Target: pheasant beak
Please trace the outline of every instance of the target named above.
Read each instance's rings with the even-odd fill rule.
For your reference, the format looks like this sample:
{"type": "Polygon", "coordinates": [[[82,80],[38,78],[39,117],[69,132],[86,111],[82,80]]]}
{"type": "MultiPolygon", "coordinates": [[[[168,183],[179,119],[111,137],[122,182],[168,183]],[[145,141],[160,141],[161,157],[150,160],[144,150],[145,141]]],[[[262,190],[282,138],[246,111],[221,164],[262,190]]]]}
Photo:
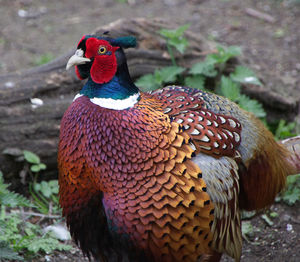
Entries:
{"type": "Polygon", "coordinates": [[[68,61],[66,66],[66,70],[67,70],[73,66],[76,65],[84,64],[91,61],[89,58],[83,57],[83,50],[81,49],[77,49],[75,53],[68,61]]]}

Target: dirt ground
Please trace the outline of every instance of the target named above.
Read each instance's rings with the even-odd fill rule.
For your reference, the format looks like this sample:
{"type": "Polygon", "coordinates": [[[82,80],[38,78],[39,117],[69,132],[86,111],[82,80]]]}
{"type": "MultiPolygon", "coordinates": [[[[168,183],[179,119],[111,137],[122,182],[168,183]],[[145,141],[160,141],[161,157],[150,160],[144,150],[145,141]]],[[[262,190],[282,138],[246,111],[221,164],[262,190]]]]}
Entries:
{"type": "MultiPolygon", "coordinates": [[[[6,74],[38,65],[40,60],[45,57],[55,58],[75,47],[82,35],[94,31],[97,27],[114,21],[121,18],[144,17],[148,18],[159,17],[167,19],[176,24],[190,23],[193,32],[200,32],[206,37],[228,45],[237,45],[242,47],[246,60],[253,69],[260,72],[267,87],[284,96],[300,100],[300,4],[296,4],[291,0],[267,0],[263,1],[255,0],[141,0],[132,0],[124,1],[118,0],[60,1],[34,0],[0,0],[0,74],[6,74]],[[248,7],[269,14],[270,17],[261,18],[247,14],[248,7]]],[[[280,215],[273,219],[274,225],[270,228],[259,215],[250,221],[255,228],[253,236],[249,237],[249,242],[244,241],[242,262],[263,261],[281,262],[286,261],[300,261],[300,205],[291,207],[281,204],[276,204],[270,208],[280,215]]],[[[84,261],[79,250],[74,248],[73,252],[63,253],[56,253],[48,257],[47,261],[84,261]]],[[[233,261],[224,255],[222,261],[233,261]]],[[[46,261],[45,257],[39,261],[46,261]]]]}

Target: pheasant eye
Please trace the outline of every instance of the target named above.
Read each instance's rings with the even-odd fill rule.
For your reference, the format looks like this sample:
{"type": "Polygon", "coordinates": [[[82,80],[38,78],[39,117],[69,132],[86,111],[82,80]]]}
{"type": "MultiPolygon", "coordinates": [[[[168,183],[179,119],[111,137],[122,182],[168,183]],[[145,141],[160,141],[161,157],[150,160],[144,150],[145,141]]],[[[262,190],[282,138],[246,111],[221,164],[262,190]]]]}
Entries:
{"type": "Polygon", "coordinates": [[[101,54],[105,54],[107,50],[105,46],[100,46],[98,50],[98,53],[101,54]]]}

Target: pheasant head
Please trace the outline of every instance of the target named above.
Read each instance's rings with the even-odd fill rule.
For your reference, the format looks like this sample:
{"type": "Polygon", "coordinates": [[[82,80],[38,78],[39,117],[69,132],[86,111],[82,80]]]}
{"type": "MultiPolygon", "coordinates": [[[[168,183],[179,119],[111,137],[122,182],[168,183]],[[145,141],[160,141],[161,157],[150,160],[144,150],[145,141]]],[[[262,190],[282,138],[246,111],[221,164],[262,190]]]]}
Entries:
{"type": "Polygon", "coordinates": [[[140,96],[138,89],[134,84],[129,74],[125,55],[122,48],[136,47],[136,41],[135,37],[129,36],[126,37],[112,38],[105,36],[84,35],[81,39],[78,44],[76,52],[69,60],[66,67],[68,69],[75,65],[75,69],[77,77],[82,80],[87,78],[88,80],[80,92],[80,95],[84,95],[90,98],[92,102],[106,108],[114,109],[118,110],[130,107],[138,101],[140,96]]]}

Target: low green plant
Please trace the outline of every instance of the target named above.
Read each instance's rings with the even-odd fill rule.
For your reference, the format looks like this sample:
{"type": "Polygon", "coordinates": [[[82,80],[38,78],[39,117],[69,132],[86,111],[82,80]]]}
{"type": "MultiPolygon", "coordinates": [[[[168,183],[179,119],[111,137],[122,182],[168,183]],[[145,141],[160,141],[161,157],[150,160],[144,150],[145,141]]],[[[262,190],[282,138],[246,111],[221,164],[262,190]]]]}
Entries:
{"type": "Polygon", "coordinates": [[[24,159],[30,164],[30,170],[35,173],[37,173],[41,171],[46,169],[46,165],[43,163],[41,163],[39,156],[32,152],[27,150],[23,150],[24,159]]]}
{"type": "Polygon", "coordinates": [[[274,224],[274,223],[271,218],[270,218],[268,214],[262,214],[261,217],[268,226],[272,227],[274,224]]]}
{"type": "Polygon", "coordinates": [[[4,218],[5,216],[6,208],[15,208],[20,206],[25,207],[32,207],[34,206],[28,199],[21,195],[17,193],[8,190],[9,184],[4,183],[3,175],[1,171],[0,172],[0,199],[1,211],[0,218],[4,218]]]}
{"type": "Polygon", "coordinates": [[[0,206],[1,210],[0,217],[0,261],[5,260],[24,260],[9,244],[8,240],[2,237],[6,236],[7,229],[6,223],[13,224],[14,218],[7,216],[7,208],[14,208],[20,206],[27,207],[31,207],[32,205],[30,201],[21,195],[8,190],[9,184],[5,184],[4,181],[2,172],[0,170],[0,206]]]}
{"type": "Polygon", "coordinates": [[[247,240],[249,243],[248,236],[253,236],[254,232],[254,230],[253,226],[250,221],[242,221],[242,228],[241,226],[242,234],[243,238],[247,240]]]}
{"type": "Polygon", "coordinates": [[[148,74],[137,80],[136,85],[140,87],[145,91],[155,90],[166,84],[170,84],[174,83],[191,87],[203,90],[206,90],[206,83],[209,78],[214,78],[217,80],[216,85],[213,91],[230,99],[238,103],[244,109],[253,113],[258,117],[262,118],[266,116],[266,114],[262,106],[258,101],[251,99],[247,96],[241,93],[241,85],[244,84],[261,85],[261,83],[252,70],[244,66],[236,66],[233,72],[229,74],[225,71],[225,64],[231,59],[241,55],[241,49],[236,46],[231,46],[227,47],[220,45],[216,46],[216,51],[208,54],[204,60],[193,65],[189,69],[178,66],[175,61],[174,50],[184,53],[188,45],[188,41],[184,36],[184,32],[188,29],[189,25],[185,25],[173,30],[162,29],[158,32],[166,39],[167,46],[173,65],[169,67],[158,69],[152,74],[148,74]],[[182,78],[182,73],[186,73],[184,78],[182,78]]]}
{"type": "Polygon", "coordinates": [[[58,189],[58,180],[52,180],[50,181],[43,181],[40,183],[35,183],[33,186],[33,191],[31,191],[31,196],[32,196],[39,211],[44,214],[49,214],[47,213],[56,214],[60,214],[61,210],[59,206],[58,189]]]}
{"type": "MultiPolygon", "coordinates": [[[[71,246],[63,244],[49,233],[44,233],[40,225],[34,224],[28,221],[24,221],[19,213],[11,214],[7,215],[4,219],[0,219],[0,226],[1,230],[0,241],[3,245],[3,247],[11,251],[12,251],[11,255],[22,255],[26,258],[33,257],[44,253],[48,254],[55,250],[70,250],[71,246]]],[[[2,258],[0,254],[0,260],[2,258]]]]}
{"type": "Polygon", "coordinates": [[[237,103],[244,109],[251,112],[259,118],[263,118],[267,115],[261,104],[256,100],[252,99],[245,95],[241,93],[241,83],[248,83],[251,81],[252,84],[260,84],[259,80],[255,76],[253,72],[247,68],[239,66],[235,68],[235,71],[228,76],[221,76],[220,89],[219,93],[224,96],[237,103]]]}
{"type": "Polygon", "coordinates": [[[181,26],[176,29],[161,29],[159,32],[160,35],[165,38],[168,52],[170,56],[172,62],[172,66],[166,67],[156,70],[153,74],[149,74],[145,75],[139,79],[136,83],[139,86],[145,91],[155,90],[161,87],[165,84],[176,82],[180,76],[186,69],[177,65],[174,53],[176,50],[182,54],[184,53],[188,43],[187,39],[183,36],[184,32],[189,28],[189,24],[181,26]]]}
{"type": "Polygon", "coordinates": [[[39,156],[32,152],[25,150],[23,152],[24,158],[30,166],[30,174],[32,177],[32,182],[29,183],[29,191],[39,212],[44,214],[48,214],[50,210],[52,214],[59,214],[61,210],[60,211],[58,196],[58,181],[56,180],[36,182],[38,181],[39,172],[46,169],[46,164],[42,163],[39,156]]]}
{"type": "Polygon", "coordinates": [[[168,66],[170,67],[165,67],[161,69],[157,70],[152,74],[149,74],[145,75],[139,79],[136,83],[138,86],[142,87],[144,91],[148,91],[155,90],[161,87],[162,85],[175,82],[177,78],[181,73],[185,71],[185,68],[180,67],[176,66],[168,66]]]}
{"type": "MultiPolygon", "coordinates": [[[[24,261],[24,258],[18,255],[18,253],[13,250],[6,241],[1,241],[0,239],[0,261],[24,261]]],[[[0,233],[2,233],[1,231],[0,233]]]]}
{"type": "Polygon", "coordinates": [[[24,220],[22,213],[23,208],[34,208],[35,206],[30,200],[19,194],[8,190],[9,184],[4,183],[3,174],[0,171],[0,206],[1,210],[0,219],[0,261],[8,260],[9,261],[16,260],[21,261],[25,259],[28,259],[43,253],[50,253],[55,250],[68,250],[72,247],[62,243],[49,233],[44,233],[44,232],[40,225],[32,223],[28,220],[24,220]]]}
{"type": "Polygon", "coordinates": [[[175,61],[174,50],[172,49],[175,49],[181,53],[182,55],[185,51],[188,45],[188,41],[184,36],[184,32],[191,26],[188,24],[184,24],[186,25],[181,26],[176,29],[161,29],[159,32],[160,35],[165,38],[168,51],[169,55],[170,55],[173,66],[177,66],[176,59],[175,61]]]}
{"type": "MultiPolygon", "coordinates": [[[[288,205],[292,206],[293,205],[300,201],[300,174],[289,176],[287,178],[287,183],[286,190],[283,191],[277,198],[278,201],[282,201],[288,205]]],[[[275,127],[276,128],[273,127],[275,137],[279,140],[298,135],[294,132],[294,131],[296,127],[296,123],[295,122],[287,123],[285,120],[281,119],[275,127]]]]}
{"type": "Polygon", "coordinates": [[[277,196],[277,200],[282,201],[288,205],[292,206],[293,205],[300,201],[300,174],[295,175],[289,176],[287,178],[287,184],[286,189],[278,198],[277,196]]]}
{"type": "Polygon", "coordinates": [[[296,127],[296,123],[294,122],[287,123],[284,119],[279,120],[279,121],[274,133],[276,138],[280,140],[280,139],[284,139],[290,137],[296,136],[297,135],[294,131],[296,127]]]}
{"type": "Polygon", "coordinates": [[[191,87],[205,90],[206,78],[210,78],[214,77],[219,80],[214,91],[219,94],[226,97],[240,105],[244,109],[253,113],[258,117],[262,118],[266,116],[266,114],[262,106],[258,101],[251,99],[247,96],[241,93],[241,84],[246,84],[261,85],[261,83],[255,75],[255,73],[250,69],[244,66],[237,66],[231,74],[225,74],[224,71],[225,63],[230,59],[240,55],[241,53],[241,49],[235,46],[231,46],[227,48],[223,46],[217,46],[217,53],[209,54],[204,61],[194,64],[188,72],[192,75],[186,79],[185,84],[191,87]]]}

